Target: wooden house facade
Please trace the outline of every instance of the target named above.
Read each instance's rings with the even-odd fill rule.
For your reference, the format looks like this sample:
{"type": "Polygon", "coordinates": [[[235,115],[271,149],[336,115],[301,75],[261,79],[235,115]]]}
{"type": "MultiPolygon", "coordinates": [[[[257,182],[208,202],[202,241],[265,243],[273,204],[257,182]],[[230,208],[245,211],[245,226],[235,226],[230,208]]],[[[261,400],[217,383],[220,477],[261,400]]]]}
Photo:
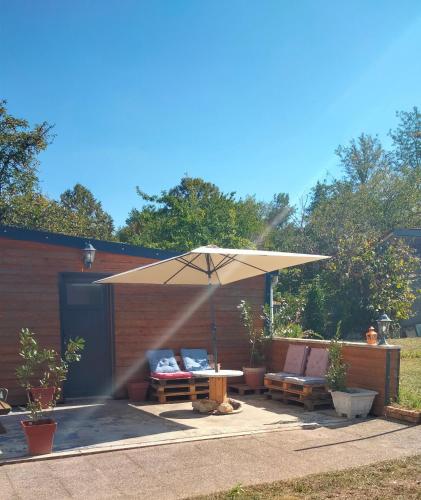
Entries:
{"type": "MultiPolygon", "coordinates": [[[[42,346],[56,348],[59,352],[69,337],[82,336],[86,341],[86,347],[77,369],[71,370],[65,389],[64,397],[108,396],[125,397],[127,381],[143,378],[148,370],[145,355],[147,349],[165,347],[178,351],[182,347],[200,347],[211,348],[209,307],[205,287],[140,285],[100,285],[93,283],[98,278],[124,271],[176,255],[170,252],[117,243],[4,226],[0,226],[0,386],[9,388],[9,399],[12,404],[22,404],[25,400],[25,393],[16,380],[15,370],[19,363],[19,333],[22,328],[28,328],[36,333],[42,346]],[[88,269],[84,263],[84,248],[90,243],[96,250],[93,265],[88,269]]],[[[248,348],[246,337],[237,306],[242,299],[248,299],[258,312],[267,297],[269,279],[265,275],[222,287],[215,294],[216,313],[220,359],[223,366],[235,369],[240,368],[247,362],[248,348]]]]}

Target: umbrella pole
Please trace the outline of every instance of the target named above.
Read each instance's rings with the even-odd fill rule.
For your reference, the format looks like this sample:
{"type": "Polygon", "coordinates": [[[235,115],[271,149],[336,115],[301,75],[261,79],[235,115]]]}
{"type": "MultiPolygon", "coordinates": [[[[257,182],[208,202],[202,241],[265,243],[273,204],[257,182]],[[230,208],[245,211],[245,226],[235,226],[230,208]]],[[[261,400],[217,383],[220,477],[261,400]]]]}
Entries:
{"type": "Polygon", "coordinates": [[[215,307],[214,303],[212,286],[210,276],[209,278],[208,287],[210,298],[211,325],[212,341],[213,348],[214,364],[214,368],[217,373],[219,371],[218,366],[218,362],[217,339],[217,330],[215,316],[215,307]]]}

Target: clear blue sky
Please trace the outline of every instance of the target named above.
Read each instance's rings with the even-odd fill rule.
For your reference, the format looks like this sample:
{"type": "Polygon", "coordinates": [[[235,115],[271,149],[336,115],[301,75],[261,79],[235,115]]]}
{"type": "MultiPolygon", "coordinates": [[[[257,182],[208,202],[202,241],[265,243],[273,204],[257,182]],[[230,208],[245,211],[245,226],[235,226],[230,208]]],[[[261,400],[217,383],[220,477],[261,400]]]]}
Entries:
{"type": "Polygon", "coordinates": [[[329,171],[336,176],[339,172],[333,149],[362,132],[377,133],[387,144],[387,131],[396,124],[395,110],[421,105],[421,2],[401,0],[340,1],[252,0],[149,0],[66,0],[0,0],[0,96],[7,99],[10,112],[34,122],[45,120],[55,124],[56,140],[41,157],[40,175],[44,192],[55,197],[78,181],[90,188],[120,225],[132,207],[139,206],[135,185],[152,194],[175,185],[185,172],[214,182],[222,189],[269,200],[275,192],[288,191],[295,202],[329,171]]]}

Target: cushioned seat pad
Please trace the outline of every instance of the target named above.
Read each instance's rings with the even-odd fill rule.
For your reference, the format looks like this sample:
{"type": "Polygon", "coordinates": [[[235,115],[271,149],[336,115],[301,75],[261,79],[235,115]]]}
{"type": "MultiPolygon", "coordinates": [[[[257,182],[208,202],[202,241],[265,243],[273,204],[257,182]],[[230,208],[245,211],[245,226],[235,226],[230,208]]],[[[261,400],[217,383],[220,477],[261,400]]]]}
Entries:
{"type": "Polygon", "coordinates": [[[298,376],[289,376],[283,378],[283,381],[296,384],[299,385],[316,385],[323,384],[323,386],[326,382],[326,379],[323,377],[298,376]]]}
{"type": "Polygon", "coordinates": [[[285,377],[292,377],[297,375],[293,373],[283,372],[278,372],[276,373],[269,373],[265,374],[265,378],[267,378],[271,380],[281,380],[281,381],[285,379],[285,377]]]}
{"type": "Polygon", "coordinates": [[[156,372],[152,372],[151,375],[152,378],[163,379],[188,379],[192,378],[192,373],[188,372],[178,371],[180,372],[164,373],[156,372]]]}

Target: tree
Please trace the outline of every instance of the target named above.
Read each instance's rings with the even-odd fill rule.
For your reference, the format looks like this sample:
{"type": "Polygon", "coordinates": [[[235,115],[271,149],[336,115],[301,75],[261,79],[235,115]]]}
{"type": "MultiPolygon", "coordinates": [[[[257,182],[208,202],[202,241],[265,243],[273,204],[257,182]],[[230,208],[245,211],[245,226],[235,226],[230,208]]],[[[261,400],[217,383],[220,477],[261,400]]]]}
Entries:
{"type": "Polygon", "coordinates": [[[389,134],[393,141],[395,161],[398,169],[406,167],[415,168],[421,168],[421,114],[415,105],[412,110],[407,112],[403,111],[396,112],[396,116],[401,120],[394,131],[390,130],[389,134]]]}
{"type": "Polygon", "coordinates": [[[295,252],[300,245],[298,236],[299,227],[295,217],[297,212],[295,207],[290,204],[289,194],[281,192],[274,195],[272,201],[264,205],[264,219],[266,226],[265,230],[260,239],[259,246],[269,250],[288,251],[295,252]]]}
{"type": "Polygon", "coordinates": [[[305,213],[307,216],[314,212],[316,208],[325,203],[334,195],[334,191],[333,186],[329,185],[325,179],[324,181],[317,181],[315,187],[311,189],[310,196],[310,201],[307,207],[305,207],[305,213]]]}
{"type": "Polygon", "coordinates": [[[45,196],[38,192],[34,191],[26,194],[16,195],[11,198],[11,204],[4,217],[3,223],[8,225],[54,232],[77,236],[83,236],[95,238],[113,238],[112,233],[104,232],[110,228],[105,225],[103,227],[77,211],[71,210],[62,204],[45,196]]]}
{"type": "Polygon", "coordinates": [[[89,189],[80,184],[76,184],[73,188],[65,191],[60,197],[60,203],[63,208],[74,215],[74,219],[77,225],[76,232],[83,236],[101,239],[113,239],[114,225],[111,216],[103,210],[101,202],[97,201],[89,189]]]}
{"type": "Polygon", "coordinates": [[[235,199],[235,193],[222,193],[217,186],[198,178],[193,178],[185,176],[177,186],[158,195],[151,196],[143,192],[138,187],[138,194],[147,204],[141,209],[133,209],[130,214],[125,226],[119,233],[120,240],[155,248],[185,250],[208,244],[214,244],[225,247],[254,247],[257,239],[264,229],[264,223],[262,215],[262,206],[252,196],[244,199],[235,199]]]}
{"type": "Polygon", "coordinates": [[[10,208],[5,215],[3,223],[8,225],[55,232],[80,236],[77,230],[78,226],[78,221],[76,215],[69,212],[57,202],[46,197],[38,192],[30,192],[26,194],[17,195],[12,198],[10,208]]]}
{"type": "Polygon", "coordinates": [[[339,146],[335,152],[337,155],[349,181],[355,186],[367,183],[374,173],[380,169],[390,167],[390,161],[378,138],[367,135],[363,133],[356,139],[351,140],[349,146],[339,146]]]}
{"type": "Polygon", "coordinates": [[[324,336],[327,322],[326,314],[324,290],[323,292],[318,275],[310,285],[307,292],[306,303],[304,308],[302,321],[303,325],[302,325],[305,330],[311,330],[324,336]]]}
{"type": "Polygon", "coordinates": [[[339,240],[337,253],[327,264],[322,277],[325,288],[328,292],[327,303],[331,313],[331,328],[337,321],[342,321],[343,330],[345,334],[362,335],[366,330],[378,317],[381,312],[386,312],[395,320],[408,319],[411,315],[411,308],[415,298],[413,286],[417,270],[420,264],[420,259],[415,256],[414,250],[408,247],[403,241],[397,240],[382,245],[382,239],[370,239],[366,235],[355,232],[339,240]]]}
{"type": "MultiPolygon", "coordinates": [[[[347,175],[343,178],[319,182],[313,190],[309,205],[303,212],[304,223],[278,228],[276,242],[292,241],[296,251],[331,255],[333,259],[294,269],[287,269],[280,273],[279,292],[301,294],[303,287],[310,287],[316,276],[320,275],[320,284],[325,292],[325,303],[328,314],[328,331],[331,336],[337,321],[342,320],[345,334],[362,334],[383,310],[396,320],[407,319],[411,314],[411,307],[415,299],[414,284],[415,273],[420,264],[411,250],[401,242],[389,242],[387,246],[382,245],[384,235],[399,227],[421,227],[421,169],[415,164],[416,152],[415,143],[408,138],[416,138],[415,111],[404,115],[405,127],[401,124],[401,136],[395,135],[395,149],[408,143],[412,145],[412,156],[407,154],[399,169],[395,167],[395,151],[384,151],[378,140],[364,134],[357,140],[352,140],[349,146],[337,148],[337,152],[347,175]]],[[[307,303],[313,299],[308,295],[307,303]]]]}
{"type": "Polygon", "coordinates": [[[26,194],[34,190],[37,185],[37,170],[38,164],[37,155],[46,148],[52,138],[51,132],[52,126],[46,122],[30,127],[28,121],[8,114],[5,100],[0,100],[0,223],[3,223],[10,204],[11,197],[22,194],[26,194]]]}
{"type": "Polygon", "coordinates": [[[265,206],[265,218],[267,222],[270,226],[274,228],[278,228],[284,226],[291,218],[295,211],[294,207],[291,207],[290,203],[289,194],[281,192],[274,195],[272,201],[265,206]]]}

